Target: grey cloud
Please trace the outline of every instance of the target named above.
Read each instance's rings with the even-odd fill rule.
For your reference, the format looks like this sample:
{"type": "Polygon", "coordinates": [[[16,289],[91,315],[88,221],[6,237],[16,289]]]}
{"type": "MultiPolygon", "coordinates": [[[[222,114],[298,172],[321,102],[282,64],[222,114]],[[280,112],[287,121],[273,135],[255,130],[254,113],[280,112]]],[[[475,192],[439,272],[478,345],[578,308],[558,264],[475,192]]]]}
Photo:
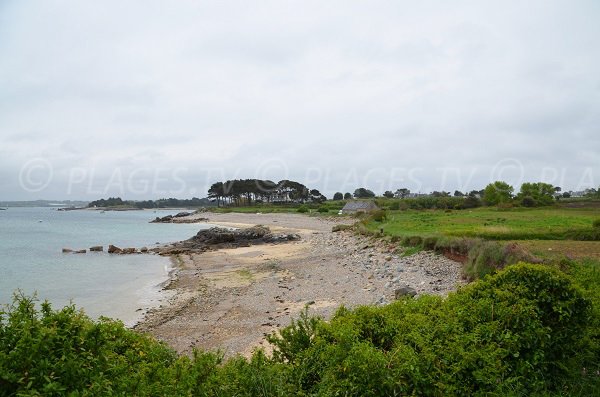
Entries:
{"type": "MultiPolygon", "coordinates": [[[[252,3],[239,1],[154,3],[142,2],[3,2],[0,8],[0,157],[3,198],[93,198],[106,192],[144,199],[167,193],[202,196],[210,183],[225,177],[303,178],[329,195],[338,190],[351,190],[354,182],[377,190],[410,183],[416,189],[481,189],[504,160],[516,159],[523,167],[524,178],[535,180],[551,176],[550,167],[567,176],[553,178],[565,188],[577,188],[589,174],[600,185],[599,153],[600,81],[597,73],[600,5],[593,1],[539,1],[525,2],[327,2],[280,2],[252,3]],[[39,157],[52,163],[55,178],[45,191],[30,193],[19,187],[18,175],[25,163],[39,157]],[[126,178],[144,182],[154,174],[166,187],[157,192],[105,186],[120,173],[126,178]],[[82,182],[73,189],[72,177],[84,175],[92,183],[82,182]],[[182,192],[178,179],[184,178],[188,186],[182,192]]],[[[521,173],[505,173],[517,184],[521,173]]]]}

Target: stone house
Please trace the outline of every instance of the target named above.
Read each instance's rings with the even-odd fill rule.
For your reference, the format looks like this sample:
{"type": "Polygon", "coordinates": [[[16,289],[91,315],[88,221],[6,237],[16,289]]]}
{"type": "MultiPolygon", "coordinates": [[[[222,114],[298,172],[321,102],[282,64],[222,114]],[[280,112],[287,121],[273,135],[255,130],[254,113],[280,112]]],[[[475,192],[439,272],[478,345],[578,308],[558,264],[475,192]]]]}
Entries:
{"type": "Polygon", "coordinates": [[[362,212],[367,213],[379,209],[379,207],[372,201],[367,201],[355,200],[347,203],[345,205],[341,210],[342,214],[350,214],[362,212]]]}

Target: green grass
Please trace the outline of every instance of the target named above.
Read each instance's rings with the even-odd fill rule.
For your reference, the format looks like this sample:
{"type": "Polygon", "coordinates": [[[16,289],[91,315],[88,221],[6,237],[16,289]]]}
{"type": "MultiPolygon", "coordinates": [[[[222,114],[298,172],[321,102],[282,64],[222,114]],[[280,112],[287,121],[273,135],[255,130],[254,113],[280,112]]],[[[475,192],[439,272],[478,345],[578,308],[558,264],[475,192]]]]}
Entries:
{"type": "Polygon", "coordinates": [[[565,239],[567,234],[574,231],[592,232],[592,224],[594,220],[600,217],[600,209],[594,208],[564,208],[552,207],[527,209],[522,207],[508,210],[500,210],[496,208],[486,207],[469,210],[444,211],[440,210],[427,210],[389,211],[386,222],[370,222],[367,226],[368,230],[377,231],[383,228],[384,234],[393,236],[422,235],[440,235],[468,237],[477,237],[494,240],[560,240],[565,239]]]}

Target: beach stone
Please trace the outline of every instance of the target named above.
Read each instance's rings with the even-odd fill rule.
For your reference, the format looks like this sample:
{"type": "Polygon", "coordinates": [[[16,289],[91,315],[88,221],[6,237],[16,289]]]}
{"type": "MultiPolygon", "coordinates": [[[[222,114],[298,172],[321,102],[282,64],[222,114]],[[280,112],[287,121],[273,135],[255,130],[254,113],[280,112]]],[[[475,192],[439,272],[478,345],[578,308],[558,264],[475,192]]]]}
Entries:
{"type": "Polygon", "coordinates": [[[111,244],[112,245],[109,245],[107,252],[110,253],[121,253],[122,251],[122,249],[118,247],[111,244]]]}
{"type": "Polygon", "coordinates": [[[146,247],[142,247],[141,249],[140,247],[140,252],[145,253],[149,252],[148,251],[148,248],[146,247]]]}
{"type": "Polygon", "coordinates": [[[396,300],[400,299],[405,296],[415,297],[413,296],[415,296],[417,292],[414,288],[410,287],[407,285],[403,285],[396,289],[395,288],[394,295],[396,300]]]}
{"type": "Polygon", "coordinates": [[[89,248],[89,251],[92,252],[99,252],[103,251],[103,246],[93,246],[89,248]]]}

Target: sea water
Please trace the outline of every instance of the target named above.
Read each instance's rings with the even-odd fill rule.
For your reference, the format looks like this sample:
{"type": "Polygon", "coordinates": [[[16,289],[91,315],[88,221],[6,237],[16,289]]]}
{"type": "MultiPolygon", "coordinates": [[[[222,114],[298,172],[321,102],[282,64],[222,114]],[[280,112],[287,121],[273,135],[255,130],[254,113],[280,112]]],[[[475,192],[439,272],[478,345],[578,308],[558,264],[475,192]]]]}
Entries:
{"type": "Polygon", "coordinates": [[[116,255],[106,253],[107,245],[112,244],[121,247],[153,247],[157,245],[189,238],[208,225],[200,224],[174,224],[148,223],[156,217],[174,213],[178,211],[93,211],[89,210],[59,211],[53,208],[21,208],[13,207],[0,212],[0,304],[10,304],[15,291],[20,291],[29,296],[36,294],[39,301],[48,300],[56,309],[72,303],[81,308],[92,318],[103,316],[120,319],[130,326],[140,318],[141,309],[157,305],[161,300],[160,284],[166,281],[171,268],[169,258],[148,254],[116,255]],[[85,249],[97,245],[104,245],[104,252],[88,252],[84,254],[62,253],[62,248],[85,249]]]}

